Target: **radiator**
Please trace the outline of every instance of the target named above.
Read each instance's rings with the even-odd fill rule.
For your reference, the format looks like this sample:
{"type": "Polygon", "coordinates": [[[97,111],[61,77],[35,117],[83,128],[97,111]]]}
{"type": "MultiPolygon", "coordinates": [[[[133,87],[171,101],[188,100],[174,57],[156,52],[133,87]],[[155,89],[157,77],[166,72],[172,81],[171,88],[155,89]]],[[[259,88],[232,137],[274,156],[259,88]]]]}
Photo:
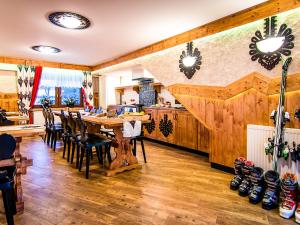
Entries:
{"type": "MultiPolygon", "coordinates": [[[[260,167],[266,170],[272,170],[272,155],[265,155],[264,145],[267,141],[269,137],[273,137],[275,132],[275,128],[269,126],[251,125],[247,125],[247,159],[253,161],[255,165],[260,167]]],[[[287,171],[292,172],[296,174],[298,178],[298,183],[300,180],[299,175],[300,170],[299,169],[298,162],[293,162],[290,156],[288,160],[282,158],[278,159],[278,171],[281,175],[287,171]]],[[[285,142],[286,140],[291,147],[294,140],[298,144],[300,144],[300,129],[285,128],[285,142]]]]}

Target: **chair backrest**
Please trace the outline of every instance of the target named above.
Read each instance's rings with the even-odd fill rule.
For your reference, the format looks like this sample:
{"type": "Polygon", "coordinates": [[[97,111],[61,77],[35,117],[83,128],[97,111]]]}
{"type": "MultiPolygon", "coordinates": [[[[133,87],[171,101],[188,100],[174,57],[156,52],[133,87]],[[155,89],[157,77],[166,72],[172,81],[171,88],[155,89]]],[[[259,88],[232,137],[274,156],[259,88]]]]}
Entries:
{"type": "Polygon", "coordinates": [[[77,123],[74,117],[73,118],[73,113],[69,112],[69,115],[68,120],[71,130],[72,134],[75,135],[76,135],[76,123],[77,123]]]}
{"type": "Polygon", "coordinates": [[[48,124],[47,111],[47,109],[43,107],[43,110],[42,111],[45,122],[45,125],[47,128],[48,124]]]}
{"type": "Polygon", "coordinates": [[[7,119],[5,115],[1,112],[0,113],[0,123],[5,121],[7,119]]]}
{"type": "Polygon", "coordinates": [[[6,111],[6,110],[0,108],[0,113],[1,113],[5,116],[7,116],[6,111]]]}
{"type": "Polygon", "coordinates": [[[131,138],[136,137],[141,135],[142,122],[137,120],[135,121],[124,121],[123,124],[123,137],[131,138]]]}
{"type": "Polygon", "coordinates": [[[102,107],[99,107],[96,111],[97,114],[99,114],[103,113],[103,111],[102,107]]]}
{"type": "Polygon", "coordinates": [[[69,133],[71,130],[68,124],[68,119],[65,114],[64,110],[61,110],[60,118],[61,120],[62,127],[64,131],[64,133],[69,133]]]}
{"type": "Polygon", "coordinates": [[[112,109],[108,111],[107,112],[107,117],[113,117],[117,116],[117,110],[116,109],[112,109]]]}
{"type": "Polygon", "coordinates": [[[43,112],[45,112],[45,116],[47,123],[48,126],[50,126],[50,120],[49,109],[47,109],[43,112]]]}
{"type": "Polygon", "coordinates": [[[7,119],[5,115],[4,114],[0,112],[0,126],[7,126],[14,125],[14,122],[7,119]]]}
{"type": "Polygon", "coordinates": [[[16,147],[16,142],[12,135],[7,134],[3,134],[1,135],[0,136],[0,160],[2,160],[12,158],[13,155],[16,147]]]}
{"type": "Polygon", "coordinates": [[[51,126],[55,125],[54,124],[54,119],[55,121],[54,116],[54,114],[50,108],[47,112],[48,124],[51,126]]]}
{"type": "Polygon", "coordinates": [[[80,112],[77,112],[77,119],[78,117],[81,121],[82,119],[80,112]]]}
{"type": "Polygon", "coordinates": [[[76,123],[77,127],[77,128],[80,132],[81,138],[81,142],[85,142],[87,139],[87,128],[84,122],[81,117],[81,115],[78,111],[77,113],[76,123]]]}

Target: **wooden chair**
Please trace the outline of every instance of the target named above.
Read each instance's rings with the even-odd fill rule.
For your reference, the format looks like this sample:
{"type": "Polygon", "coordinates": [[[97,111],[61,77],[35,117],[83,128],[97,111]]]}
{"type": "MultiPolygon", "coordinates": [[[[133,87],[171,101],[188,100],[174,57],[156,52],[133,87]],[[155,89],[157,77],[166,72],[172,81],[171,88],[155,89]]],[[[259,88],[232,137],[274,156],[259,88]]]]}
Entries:
{"type": "Polygon", "coordinates": [[[5,126],[14,125],[14,122],[7,119],[4,113],[0,112],[0,126],[5,126]]]}
{"type": "Polygon", "coordinates": [[[0,166],[0,190],[2,191],[2,195],[5,211],[7,224],[10,225],[14,225],[14,221],[13,217],[16,213],[16,205],[14,185],[14,179],[16,172],[16,167],[14,163],[4,163],[6,161],[13,158],[13,156],[16,146],[16,142],[14,138],[10,135],[6,134],[2,134],[1,136],[0,134],[0,164],[2,164],[2,166],[0,166]]]}
{"type": "Polygon", "coordinates": [[[76,151],[76,168],[78,168],[79,164],[79,158],[80,146],[81,134],[79,130],[78,130],[76,118],[74,118],[72,113],[70,112],[69,111],[69,115],[68,119],[71,130],[71,141],[72,145],[71,158],[68,154],[68,163],[70,158],[70,163],[72,164],[74,159],[75,149],[76,151]]]}
{"type": "Polygon", "coordinates": [[[102,157],[102,150],[103,146],[105,148],[105,152],[110,152],[110,148],[111,140],[106,138],[106,137],[94,134],[88,134],[87,132],[87,128],[84,122],[81,117],[80,113],[77,113],[77,122],[78,128],[80,131],[81,138],[80,139],[80,152],[79,171],[81,171],[84,155],[86,155],[86,177],[88,180],[89,176],[89,169],[93,146],[94,148],[95,146],[97,155],[99,162],[100,163],[104,165],[104,160],[102,157]]]}
{"type": "MultiPolygon", "coordinates": [[[[69,156],[70,154],[71,140],[72,134],[71,127],[69,125],[67,116],[65,114],[64,110],[61,110],[61,112],[60,117],[63,131],[61,136],[64,144],[63,154],[63,158],[65,158],[65,153],[67,148],[68,149],[67,154],[69,156]]],[[[69,157],[68,157],[68,161],[69,161],[69,157]]]]}
{"type": "Polygon", "coordinates": [[[100,133],[106,135],[106,136],[111,138],[115,138],[115,133],[114,135],[113,129],[107,129],[103,127],[103,128],[100,129],[100,133]]]}
{"type": "Polygon", "coordinates": [[[48,113],[48,109],[43,107],[42,114],[43,112],[44,122],[45,131],[44,142],[48,141],[47,142],[48,145],[50,142],[50,131],[51,133],[50,127],[48,122],[48,118],[47,113],[48,113]]]}
{"type": "Polygon", "coordinates": [[[141,144],[142,150],[144,161],[146,164],[147,162],[145,150],[144,143],[143,139],[144,141],[144,134],[143,134],[144,132],[142,131],[140,136],[138,136],[132,139],[133,145],[133,147],[132,151],[134,156],[136,156],[137,149],[136,144],[138,140],[141,144]]]}
{"type": "Polygon", "coordinates": [[[63,129],[61,123],[55,123],[55,119],[54,114],[50,108],[48,111],[48,120],[50,129],[51,149],[52,147],[54,152],[56,149],[56,144],[58,135],[62,136],[61,135],[63,131],[63,129]]]}
{"type": "MultiPolygon", "coordinates": [[[[137,148],[136,144],[138,140],[141,144],[142,150],[144,161],[146,164],[147,162],[145,149],[144,142],[144,134],[143,127],[142,128],[141,133],[142,134],[138,136],[131,139],[131,141],[133,145],[133,147],[132,152],[134,156],[136,156],[137,148]]],[[[150,115],[149,120],[151,120],[151,114],[148,115],[150,115]]],[[[145,125],[141,125],[143,126],[144,126],[145,125]]]]}

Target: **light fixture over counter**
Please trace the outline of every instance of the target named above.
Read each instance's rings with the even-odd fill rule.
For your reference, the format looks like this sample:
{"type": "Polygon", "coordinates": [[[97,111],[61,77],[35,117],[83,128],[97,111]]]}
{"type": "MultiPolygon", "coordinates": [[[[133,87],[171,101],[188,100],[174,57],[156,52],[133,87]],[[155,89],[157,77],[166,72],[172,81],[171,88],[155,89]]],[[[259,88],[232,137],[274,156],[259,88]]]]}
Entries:
{"type": "Polygon", "coordinates": [[[90,21],[85,17],[81,15],[75,13],[69,12],[53,12],[55,13],[51,13],[48,17],[51,23],[58,26],[69,29],[85,29],[89,27],[90,25],[90,21]]]}
{"type": "Polygon", "coordinates": [[[291,55],[291,50],[294,46],[293,39],[294,41],[294,37],[292,34],[292,28],[287,28],[287,24],[282,24],[279,29],[278,33],[276,35],[276,15],[265,19],[264,38],[259,30],[255,32],[255,36],[250,39],[252,43],[248,46],[251,50],[249,52],[252,61],[256,61],[258,58],[258,62],[266,69],[271,70],[278,64],[281,59],[282,55],[289,56],[291,55]]]}
{"type": "Polygon", "coordinates": [[[183,72],[188,79],[191,79],[195,73],[196,71],[200,69],[201,61],[200,50],[199,52],[198,48],[193,49],[193,42],[189,42],[188,44],[187,42],[187,48],[186,53],[184,50],[180,56],[179,63],[180,72],[183,72]]]}
{"type": "Polygon", "coordinates": [[[58,48],[50,46],[40,45],[35,45],[37,46],[32,46],[31,48],[36,51],[46,54],[57,53],[61,52],[62,51],[58,48]]]}

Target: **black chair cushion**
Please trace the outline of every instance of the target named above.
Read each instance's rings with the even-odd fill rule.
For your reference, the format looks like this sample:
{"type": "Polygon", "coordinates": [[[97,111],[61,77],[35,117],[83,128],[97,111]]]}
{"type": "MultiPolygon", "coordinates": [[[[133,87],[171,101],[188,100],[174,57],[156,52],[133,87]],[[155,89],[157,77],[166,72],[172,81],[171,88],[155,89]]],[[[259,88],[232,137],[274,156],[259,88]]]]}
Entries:
{"type": "Polygon", "coordinates": [[[16,147],[16,142],[13,136],[12,136],[8,134],[4,134],[0,135],[0,160],[2,160],[12,158],[16,147]]]}
{"type": "Polygon", "coordinates": [[[16,173],[16,167],[14,166],[9,166],[7,167],[1,167],[0,170],[0,190],[7,190],[13,188],[14,181],[14,177],[16,173]]]}
{"type": "Polygon", "coordinates": [[[111,140],[106,138],[96,137],[88,137],[88,138],[83,140],[82,138],[80,144],[85,147],[90,148],[95,146],[95,147],[109,144],[110,142],[111,144],[111,140]]]}
{"type": "Polygon", "coordinates": [[[0,121],[0,126],[9,126],[14,125],[14,122],[9,120],[5,120],[1,122],[0,121]]]}

